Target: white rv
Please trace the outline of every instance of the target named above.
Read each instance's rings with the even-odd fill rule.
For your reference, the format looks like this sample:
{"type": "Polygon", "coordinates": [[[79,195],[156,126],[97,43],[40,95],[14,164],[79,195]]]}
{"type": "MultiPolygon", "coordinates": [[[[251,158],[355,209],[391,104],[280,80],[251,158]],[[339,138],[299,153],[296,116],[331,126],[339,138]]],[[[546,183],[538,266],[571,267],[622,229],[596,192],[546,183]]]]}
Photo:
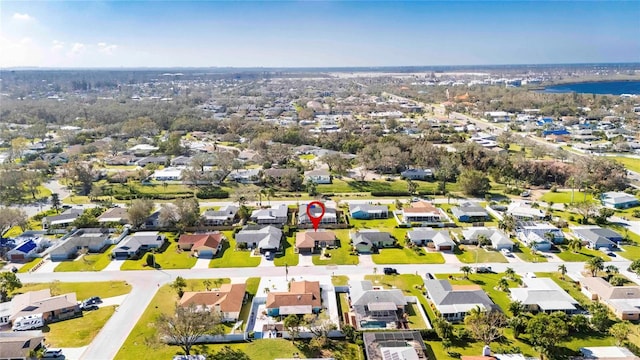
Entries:
{"type": "Polygon", "coordinates": [[[42,314],[38,314],[32,315],[27,316],[19,317],[13,322],[12,331],[20,331],[31,330],[43,327],[44,325],[42,314]]]}

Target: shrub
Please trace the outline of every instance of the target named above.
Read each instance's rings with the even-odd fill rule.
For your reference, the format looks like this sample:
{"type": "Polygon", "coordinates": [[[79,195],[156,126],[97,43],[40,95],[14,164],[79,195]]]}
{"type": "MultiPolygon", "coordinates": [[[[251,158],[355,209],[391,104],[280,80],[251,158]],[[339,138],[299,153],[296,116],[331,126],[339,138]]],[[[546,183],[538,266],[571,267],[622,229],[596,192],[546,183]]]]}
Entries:
{"type": "Polygon", "coordinates": [[[226,191],[219,188],[211,187],[210,188],[206,188],[198,190],[196,194],[196,197],[200,199],[221,199],[228,198],[230,194],[226,191]]]}
{"type": "Polygon", "coordinates": [[[409,196],[410,194],[406,191],[373,191],[372,190],[371,195],[377,197],[390,197],[399,196],[397,197],[404,196],[409,196]]]}

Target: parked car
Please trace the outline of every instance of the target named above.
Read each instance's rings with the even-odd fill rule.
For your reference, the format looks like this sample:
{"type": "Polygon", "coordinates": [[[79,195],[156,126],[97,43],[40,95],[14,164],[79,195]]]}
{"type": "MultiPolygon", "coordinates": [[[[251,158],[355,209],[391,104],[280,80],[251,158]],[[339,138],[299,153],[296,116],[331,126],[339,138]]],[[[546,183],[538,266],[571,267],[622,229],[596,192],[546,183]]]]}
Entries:
{"type": "Polygon", "coordinates": [[[434,274],[428,273],[426,273],[426,278],[430,280],[432,280],[436,278],[432,275],[434,274]]]}
{"type": "Polygon", "coordinates": [[[511,257],[512,255],[511,251],[508,249],[502,249],[501,252],[504,256],[511,257]]]}
{"type": "Polygon", "coordinates": [[[49,348],[48,350],[47,348],[43,354],[43,358],[57,358],[63,356],[62,349],[56,348],[49,348]]]}
{"type": "Polygon", "coordinates": [[[99,306],[95,304],[91,304],[93,305],[81,305],[80,308],[83,311],[87,311],[98,310],[99,308],[99,306]]]}
{"type": "Polygon", "coordinates": [[[383,270],[384,274],[387,275],[397,275],[398,273],[396,269],[394,268],[385,267],[383,270]]]}
{"type": "Polygon", "coordinates": [[[530,196],[530,192],[528,191],[524,191],[521,193],[521,197],[528,197],[530,196]]]}
{"type": "Polygon", "coordinates": [[[489,265],[485,267],[476,267],[475,270],[476,273],[494,273],[489,265]]]}
{"type": "Polygon", "coordinates": [[[94,296],[96,297],[91,297],[87,299],[86,299],[81,303],[85,306],[97,304],[103,303],[100,297],[94,296]]]}

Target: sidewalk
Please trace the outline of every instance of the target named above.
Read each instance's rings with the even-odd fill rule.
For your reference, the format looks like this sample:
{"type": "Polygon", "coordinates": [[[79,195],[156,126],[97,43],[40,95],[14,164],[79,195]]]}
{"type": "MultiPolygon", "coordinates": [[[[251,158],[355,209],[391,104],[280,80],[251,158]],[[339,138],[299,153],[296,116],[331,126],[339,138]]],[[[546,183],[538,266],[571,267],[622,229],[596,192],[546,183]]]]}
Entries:
{"type": "Polygon", "coordinates": [[[47,258],[43,259],[42,263],[37,270],[33,272],[40,273],[53,273],[55,268],[61,263],[59,262],[52,262],[48,256],[47,258]]]}

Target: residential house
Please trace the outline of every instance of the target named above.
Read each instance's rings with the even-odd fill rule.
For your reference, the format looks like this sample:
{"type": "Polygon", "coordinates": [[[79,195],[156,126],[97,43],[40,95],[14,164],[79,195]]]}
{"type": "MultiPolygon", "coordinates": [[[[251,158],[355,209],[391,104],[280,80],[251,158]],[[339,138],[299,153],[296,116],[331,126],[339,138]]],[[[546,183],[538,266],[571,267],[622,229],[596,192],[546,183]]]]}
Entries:
{"type": "Polygon", "coordinates": [[[419,201],[411,204],[411,206],[403,208],[402,213],[403,211],[404,222],[409,223],[415,222],[426,223],[440,223],[442,220],[442,214],[438,208],[428,202],[423,201],[419,201]]]}
{"type": "Polygon", "coordinates": [[[134,164],[137,158],[135,155],[129,154],[125,154],[121,155],[113,156],[108,157],[104,160],[106,165],[115,166],[123,165],[126,166],[134,164]]]}
{"type": "Polygon", "coordinates": [[[59,242],[50,250],[49,254],[52,261],[62,261],[75,258],[81,249],[86,249],[90,252],[95,253],[101,252],[112,243],[109,229],[101,228],[85,228],[77,230],[65,240],[59,242]]]}
{"type": "Polygon", "coordinates": [[[232,205],[227,205],[222,207],[218,210],[208,210],[204,212],[203,217],[203,221],[205,226],[211,226],[230,225],[234,223],[239,207],[232,205]]]}
{"type": "Polygon", "coordinates": [[[480,222],[489,221],[490,217],[487,210],[475,203],[464,203],[450,209],[452,213],[460,222],[480,222]]]}
{"type": "Polygon", "coordinates": [[[159,148],[148,144],[138,144],[128,149],[127,151],[131,153],[143,155],[145,154],[149,154],[155,151],[159,151],[159,148]]]}
{"type": "Polygon", "coordinates": [[[239,183],[246,184],[254,184],[260,182],[260,169],[238,169],[231,172],[228,177],[232,180],[239,183]]]}
{"type": "Polygon", "coordinates": [[[316,184],[332,184],[332,178],[330,172],[327,170],[321,169],[317,169],[319,170],[314,170],[306,172],[304,176],[305,183],[312,182],[316,184]]]}
{"type": "Polygon", "coordinates": [[[490,241],[491,245],[494,249],[499,250],[505,249],[512,250],[514,243],[510,240],[508,236],[501,231],[497,229],[493,228],[481,227],[470,227],[462,229],[462,234],[464,239],[462,242],[466,244],[478,244],[480,239],[483,237],[490,241]]]}
{"type": "Polygon", "coordinates": [[[369,253],[376,249],[394,246],[396,240],[387,232],[381,232],[378,230],[362,230],[350,233],[351,240],[353,245],[359,253],[369,253]]]}
{"type": "Polygon", "coordinates": [[[438,311],[446,320],[453,322],[462,321],[468,312],[477,307],[482,310],[489,311],[495,309],[499,309],[482,289],[477,285],[458,285],[452,286],[448,280],[425,280],[424,284],[428,295],[438,311]]]}
{"type": "Polygon", "coordinates": [[[578,302],[574,299],[555,282],[550,278],[528,278],[526,277],[522,279],[523,283],[523,287],[513,288],[510,289],[510,297],[515,301],[519,301],[525,306],[526,310],[534,313],[539,312],[551,313],[556,311],[560,311],[569,314],[575,314],[578,310],[577,308],[578,302]]]}
{"type": "Polygon", "coordinates": [[[223,284],[219,289],[215,289],[211,291],[185,292],[179,302],[179,306],[186,307],[194,304],[202,310],[206,309],[209,311],[214,310],[220,313],[224,322],[233,322],[238,321],[242,307],[246,299],[246,284],[243,283],[239,284],[223,284]]]}
{"type": "Polygon", "coordinates": [[[373,219],[383,219],[388,218],[388,209],[387,205],[378,205],[364,204],[350,203],[349,206],[350,216],[354,219],[366,220],[373,219]]]}
{"type": "Polygon", "coordinates": [[[284,316],[292,314],[298,315],[309,314],[318,314],[321,309],[321,293],[320,286],[318,281],[291,281],[289,292],[269,292],[267,295],[266,305],[267,315],[272,316],[284,316]]]}
{"type": "MultiPolygon", "coordinates": [[[[322,215],[322,209],[318,206],[313,205],[309,210],[313,218],[321,217],[320,224],[337,224],[337,211],[335,208],[329,207],[326,204],[324,207],[324,215],[322,215]]],[[[308,204],[300,204],[298,214],[298,224],[303,225],[310,224],[312,223],[307,212],[308,204]]]]}
{"type": "Polygon", "coordinates": [[[354,326],[359,329],[390,328],[398,328],[398,322],[402,321],[405,308],[408,303],[406,298],[402,291],[398,289],[384,289],[374,288],[370,281],[349,281],[349,296],[351,307],[355,316],[355,322],[354,326]]]}
{"type": "Polygon", "coordinates": [[[625,347],[615,346],[600,346],[596,347],[584,347],[579,349],[582,356],[581,359],[588,360],[640,360],[640,357],[634,355],[630,350],[625,347]]]}
{"type": "Polygon", "coordinates": [[[38,245],[34,239],[27,239],[14,248],[8,251],[6,255],[9,261],[18,263],[20,262],[24,262],[30,258],[34,257],[37,253],[38,249],[38,245]]]}
{"type": "Polygon", "coordinates": [[[624,209],[640,205],[640,201],[633,195],[622,192],[607,192],[603,194],[602,193],[601,202],[603,206],[615,209],[624,209]]]}
{"type": "Polygon", "coordinates": [[[263,170],[264,180],[266,183],[273,182],[278,182],[283,179],[290,177],[298,177],[298,170],[294,168],[288,168],[280,169],[272,168],[270,169],[263,170]]]}
{"type": "Polygon", "coordinates": [[[317,231],[301,231],[296,234],[296,251],[300,253],[312,253],[320,249],[330,247],[339,247],[339,241],[334,232],[330,231],[321,230],[317,231]]]}
{"type": "Polygon", "coordinates": [[[537,233],[533,232],[527,233],[518,233],[518,237],[526,246],[539,251],[550,251],[553,245],[551,241],[547,238],[542,236],[537,233]]]}
{"type": "Polygon", "coordinates": [[[49,289],[29,292],[23,294],[15,295],[11,301],[12,308],[11,313],[10,320],[14,322],[18,317],[42,314],[44,322],[47,323],[64,320],[82,315],[75,293],[70,293],[56,296],[52,296],[49,289]]]}
{"type": "Polygon", "coordinates": [[[5,360],[28,360],[33,359],[30,352],[41,350],[44,346],[44,336],[41,330],[36,331],[4,332],[0,333],[0,359],[5,360]]]}
{"type": "Polygon", "coordinates": [[[534,233],[542,238],[546,238],[550,236],[549,233],[553,235],[553,239],[549,238],[554,243],[559,244],[564,242],[565,238],[564,234],[561,229],[553,225],[548,223],[526,222],[518,222],[516,226],[516,232],[520,237],[520,234],[527,236],[532,233],[534,233]]]}
{"type": "MultiPolygon", "coordinates": [[[[170,161],[170,165],[173,167],[180,166],[189,166],[192,162],[193,158],[189,156],[177,156],[170,161]]],[[[210,166],[214,165],[212,164],[206,164],[204,165],[210,166]]]]}
{"type": "Polygon", "coordinates": [[[62,214],[53,216],[49,216],[42,218],[42,226],[45,230],[51,227],[64,227],[69,225],[74,222],[76,218],[83,214],[84,210],[82,209],[70,208],[63,212],[62,214]]]}
{"type": "Polygon", "coordinates": [[[612,230],[595,226],[581,226],[579,227],[572,227],[573,234],[591,249],[599,249],[603,248],[614,249],[623,238],[620,234],[612,230]]]}
{"type": "Polygon", "coordinates": [[[148,250],[161,248],[164,244],[165,240],[164,236],[157,232],[149,231],[141,231],[128,236],[123,240],[120,243],[113,251],[113,256],[117,259],[124,259],[141,255],[148,250]]]}
{"type": "Polygon", "coordinates": [[[427,227],[421,227],[407,232],[407,239],[417,246],[426,246],[434,248],[439,251],[450,251],[454,249],[456,244],[451,238],[448,231],[444,230],[437,230],[427,227]]]}
{"type": "Polygon", "coordinates": [[[493,111],[489,112],[485,112],[484,115],[487,119],[493,122],[507,122],[511,121],[511,116],[512,115],[507,112],[503,111],[493,111]]]}
{"type": "Polygon", "coordinates": [[[258,224],[263,225],[269,224],[282,226],[286,224],[288,219],[288,207],[284,204],[279,205],[279,206],[266,209],[258,209],[253,211],[251,215],[250,219],[258,224]]]}
{"type": "Polygon", "coordinates": [[[588,298],[594,301],[598,301],[608,306],[618,319],[635,321],[640,320],[640,286],[614,286],[602,278],[598,277],[587,277],[580,280],[582,291],[588,298]]]}
{"type": "Polygon", "coordinates": [[[267,251],[278,251],[280,248],[281,241],[283,234],[281,230],[273,226],[267,226],[247,225],[235,235],[235,239],[238,246],[241,244],[245,244],[247,248],[253,249],[254,248],[258,248],[262,254],[267,251]]]}
{"type": "Polygon", "coordinates": [[[412,180],[428,180],[433,178],[433,173],[432,169],[408,169],[400,173],[401,177],[412,180]]]}
{"type": "Polygon", "coordinates": [[[182,181],[182,172],[185,168],[177,167],[168,167],[166,168],[157,170],[150,176],[153,180],[161,182],[170,181],[182,181]]]}
{"type": "Polygon", "coordinates": [[[149,164],[152,164],[159,165],[163,166],[169,163],[169,158],[166,156],[148,156],[138,160],[135,164],[139,166],[143,167],[149,164]]]}
{"type": "Polygon", "coordinates": [[[178,244],[179,248],[183,250],[190,251],[192,255],[201,258],[213,258],[222,248],[223,242],[225,239],[224,235],[220,233],[206,233],[204,234],[184,234],[179,237],[178,244]]]}
{"type": "Polygon", "coordinates": [[[99,223],[107,224],[109,223],[126,224],[128,221],[128,212],[126,208],[119,207],[115,207],[109,209],[99,216],[97,219],[99,223]]]}
{"type": "Polygon", "coordinates": [[[385,332],[367,332],[363,333],[364,348],[367,360],[387,360],[391,359],[404,360],[425,360],[429,359],[425,343],[421,336],[419,331],[387,331],[385,332]]]}
{"type": "Polygon", "coordinates": [[[539,209],[533,208],[530,204],[523,202],[513,202],[507,207],[506,213],[512,216],[516,220],[542,220],[545,216],[544,212],[539,209]]]}

